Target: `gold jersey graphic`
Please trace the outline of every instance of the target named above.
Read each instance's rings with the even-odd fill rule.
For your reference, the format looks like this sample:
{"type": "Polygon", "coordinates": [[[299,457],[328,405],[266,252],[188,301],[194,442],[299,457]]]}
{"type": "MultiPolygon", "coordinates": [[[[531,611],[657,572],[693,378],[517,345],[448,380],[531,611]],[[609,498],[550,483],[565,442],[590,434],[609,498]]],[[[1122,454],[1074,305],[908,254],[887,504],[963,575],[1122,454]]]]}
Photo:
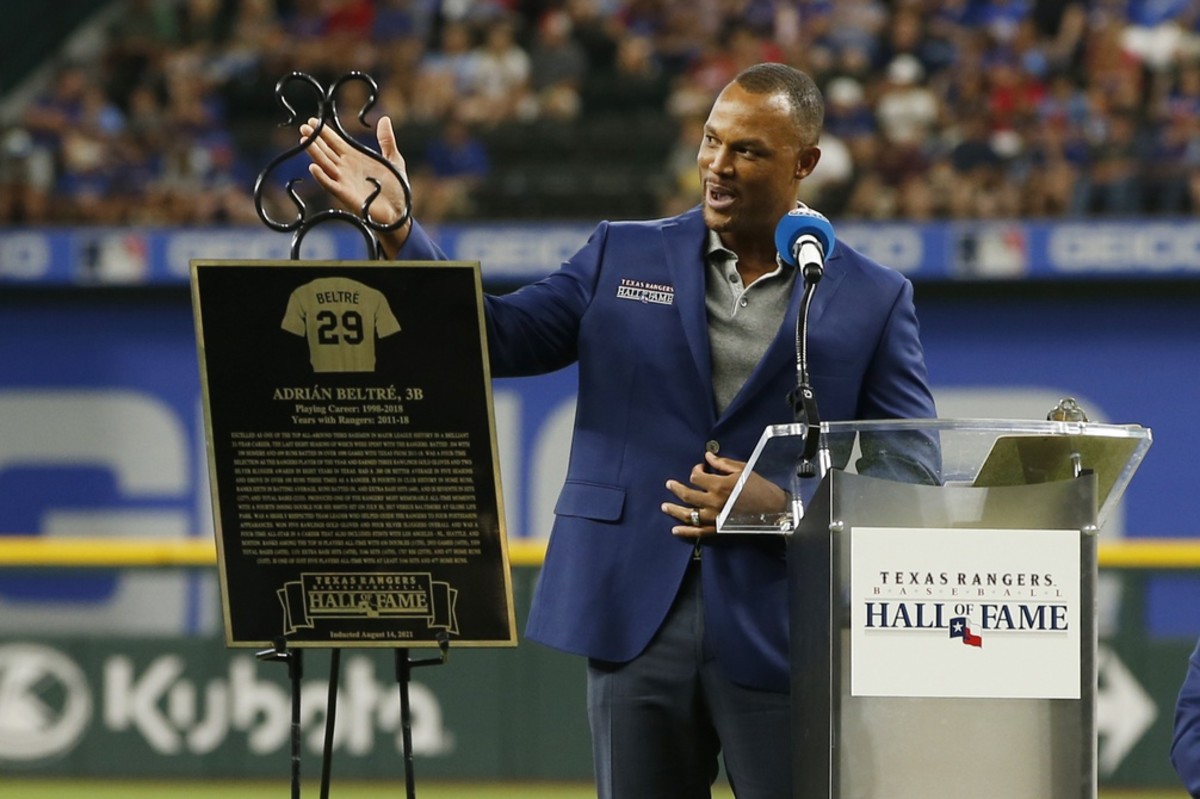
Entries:
{"type": "Polygon", "coordinates": [[[342,277],[328,277],[314,280],[295,289],[290,296],[281,327],[287,332],[307,338],[311,363],[315,372],[369,372],[375,370],[375,337],[383,338],[399,332],[401,328],[382,293],[359,282],[342,277]]]}

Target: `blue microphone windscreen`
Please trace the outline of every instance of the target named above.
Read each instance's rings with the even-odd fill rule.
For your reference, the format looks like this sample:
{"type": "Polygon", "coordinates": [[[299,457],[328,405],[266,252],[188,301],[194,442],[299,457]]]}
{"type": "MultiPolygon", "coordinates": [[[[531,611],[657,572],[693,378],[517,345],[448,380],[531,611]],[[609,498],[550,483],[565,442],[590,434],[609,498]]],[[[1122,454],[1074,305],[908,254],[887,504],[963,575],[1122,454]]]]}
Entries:
{"type": "Polygon", "coordinates": [[[776,249],[788,264],[794,265],[792,251],[797,238],[805,234],[815,235],[821,242],[826,260],[832,255],[835,247],[836,239],[832,225],[824,215],[805,207],[799,207],[790,211],[778,223],[775,235],[776,249]]]}

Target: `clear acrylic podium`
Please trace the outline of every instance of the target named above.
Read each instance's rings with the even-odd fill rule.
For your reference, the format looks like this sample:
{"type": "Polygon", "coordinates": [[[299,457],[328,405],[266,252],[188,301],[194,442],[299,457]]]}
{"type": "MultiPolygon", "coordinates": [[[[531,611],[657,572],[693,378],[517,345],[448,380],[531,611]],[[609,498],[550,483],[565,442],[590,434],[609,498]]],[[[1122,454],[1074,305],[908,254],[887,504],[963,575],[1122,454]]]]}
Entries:
{"type": "Polygon", "coordinates": [[[803,424],[768,427],[717,522],[720,533],[789,535],[794,798],[800,799],[967,799],[1093,799],[1096,795],[1096,534],[1124,491],[1152,442],[1146,427],[1051,421],[981,420],[893,420],[821,424],[816,477],[796,477],[805,441],[803,424]],[[784,510],[765,480],[794,498],[784,510]]]}

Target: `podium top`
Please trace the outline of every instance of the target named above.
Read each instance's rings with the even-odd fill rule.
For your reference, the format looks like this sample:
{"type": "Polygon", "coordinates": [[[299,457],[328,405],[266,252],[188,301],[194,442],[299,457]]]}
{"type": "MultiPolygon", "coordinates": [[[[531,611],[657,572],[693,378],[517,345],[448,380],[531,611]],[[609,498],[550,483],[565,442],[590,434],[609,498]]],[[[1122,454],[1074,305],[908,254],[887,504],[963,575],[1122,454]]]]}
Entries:
{"type": "Polygon", "coordinates": [[[798,508],[787,509],[756,507],[755,499],[765,492],[752,490],[760,477],[807,502],[820,479],[832,469],[915,484],[986,487],[1020,485],[1069,479],[1086,470],[1097,474],[1097,525],[1102,525],[1117,504],[1152,443],[1151,430],[1137,425],[1118,425],[1073,421],[982,419],[911,419],[821,423],[816,478],[796,478],[796,472],[804,447],[807,426],[799,423],[767,427],[717,522],[720,532],[790,532],[799,515],[798,508]]]}

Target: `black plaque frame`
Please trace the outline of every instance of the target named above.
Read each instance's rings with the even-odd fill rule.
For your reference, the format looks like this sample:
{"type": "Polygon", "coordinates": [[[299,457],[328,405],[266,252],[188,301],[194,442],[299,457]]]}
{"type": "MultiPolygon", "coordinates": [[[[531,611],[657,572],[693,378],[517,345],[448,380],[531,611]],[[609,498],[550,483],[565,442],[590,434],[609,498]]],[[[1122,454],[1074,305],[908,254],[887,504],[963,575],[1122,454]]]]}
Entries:
{"type": "Polygon", "coordinates": [[[293,261],[196,260],[191,263],[193,302],[201,372],[207,448],[227,645],[233,647],[374,647],[386,648],[516,646],[517,639],[493,413],[479,265],[471,262],[293,261]],[[369,344],[374,357],[356,354],[369,344]]]}
{"type": "MultiPolygon", "coordinates": [[[[191,275],[227,645],[246,645],[235,628],[233,589],[286,578],[275,593],[283,612],[283,630],[257,658],[286,663],[292,688],[291,797],[300,798],[302,650],[288,645],[331,647],[320,798],[329,797],[341,647],[348,645],[393,647],[399,691],[407,798],[415,799],[409,684],[413,668],[446,663],[452,633],[462,646],[516,645],[514,616],[484,331],[482,296],[478,263],[392,263],[386,272],[376,271],[386,254],[380,235],[398,232],[412,219],[412,192],[406,175],[393,163],[348,135],[340,119],[337,96],[342,85],[361,82],[367,93],[357,118],[363,125],[380,92],[366,73],[350,72],[327,87],[307,73],[291,72],[277,82],[274,96],[293,126],[299,116],[286,97],[288,86],[307,88],[316,100],[315,127],[300,143],[273,159],[257,178],[253,195],[258,216],[272,230],[292,233],[291,263],[192,261],[191,275]],[[278,220],[268,212],[265,192],[273,170],[314,144],[327,126],[350,147],[374,162],[380,171],[366,178],[371,188],[356,213],[335,207],[312,214],[289,180],[284,188],[296,211],[291,219],[278,220]],[[253,298],[267,302],[280,289],[280,271],[306,266],[325,271],[292,272],[288,279],[306,279],[291,289],[280,328],[306,341],[314,385],[277,385],[266,403],[263,381],[296,376],[294,349],[283,346],[253,298]],[[298,263],[303,239],[316,225],[331,221],[349,223],[363,235],[373,262],[298,263]],[[485,578],[480,593],[499,600],[478,628],[479,640],[464,638],[458,624],[458,590],[440,568],[471,567],[485,578]],[[374,219],[372,208],[390,174],[403,194],[403,211],[389,223],[374,219]],[[390,344],[403,329],[392,308],[399,296],[406,302],[403,315],[419,334],[404,356],[390,344]],[[413,660],[408,651],[411,646],[438,646],[440,656],[413,660]],[[333,560],[344,568],[334,571],[287,571],[305,564],[328,567],[333,560]],[[248,302],[230,275],[244,279],[254,274],[248,302]],[[384,384],[372,378],[395,367],[401,382],[384,384]],[[432,289],[445,304],[419,302],[420,291],[432,289]],[[463,378],[461,383],[442,381],[448,364],[463,378]],[[471,290],[451,278],[470,268],[471,290]],[[255,359],[246,343],[271,341],[255,359]],[[416,415],[405,411],[405,402],[434,410],[416,415]],[[437,271],[395,273],[396,268],[423,266],[437,271]],[[295,403],[282,417],[273,402],[295,403]],[[230,579],[230,562],[236,556],[237,579],[230,579]],[[210,342],[221,353],[209,364],[210,342]],[[365,435],[353,435],[344,428],[366,429],[365,435]]],[[[244,620],[253,629],[257,621],[248,598],[244,620]]]]}

